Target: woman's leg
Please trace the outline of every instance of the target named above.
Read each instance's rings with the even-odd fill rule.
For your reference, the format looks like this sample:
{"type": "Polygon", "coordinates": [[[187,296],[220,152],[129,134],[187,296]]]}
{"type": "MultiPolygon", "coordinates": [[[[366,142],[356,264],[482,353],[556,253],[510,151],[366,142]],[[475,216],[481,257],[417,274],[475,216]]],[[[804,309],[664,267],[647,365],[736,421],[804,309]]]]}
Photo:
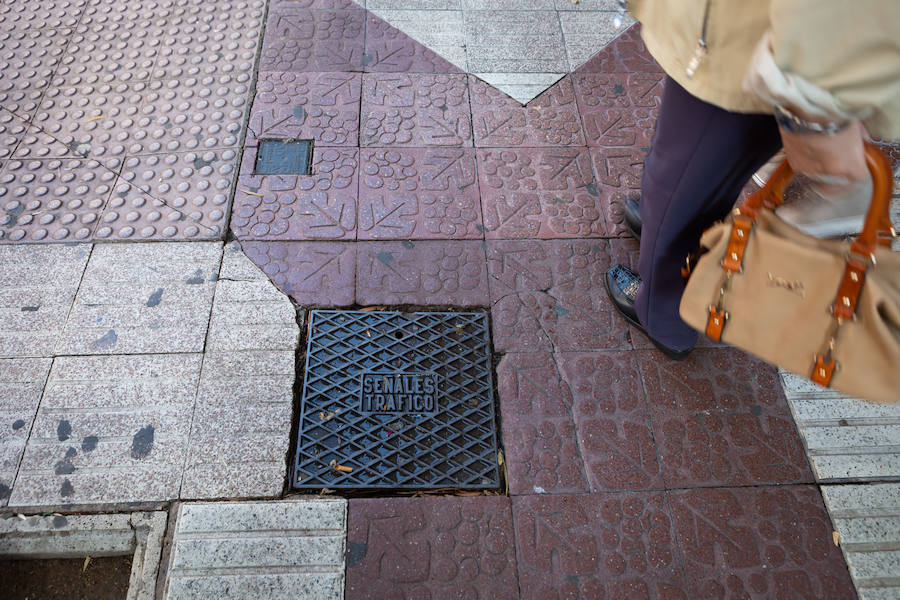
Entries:
{"type": "Polygon", "coordinates": [[[702,232],[713,223],[727,216],[745,183],[780,147],[781,142],[774,118],[768,115],[732,113],[697,99],[671,79],[667,78],[651,150],[645,162],[640,205],[642,224],[639,269],[642,282],[635,304],[639,320],[652,338],[674,350],[686,350],[696,345],[697,332],[682,321],[679,315],[679,304],[685,285],[680,271],[685,257],[697,248],[702,232]]]}

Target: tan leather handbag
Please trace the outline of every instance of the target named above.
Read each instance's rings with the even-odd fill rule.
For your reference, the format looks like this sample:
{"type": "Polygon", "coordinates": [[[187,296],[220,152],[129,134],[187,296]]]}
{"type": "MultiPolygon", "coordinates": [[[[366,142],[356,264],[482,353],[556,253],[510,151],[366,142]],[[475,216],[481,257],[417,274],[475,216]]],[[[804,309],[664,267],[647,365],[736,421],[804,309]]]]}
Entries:
{"type": "Polygon", "coordinates": [[[852,396],[880,402],[900,402],[900,254],[891,252],[891,238],[897,236],[888,214],[893,181],[889,161],[876,146],[866,144],[866,162],[874,178],[874,195],[862,233],[854,241],[824,240],[806,235],[778,218],[774,212],[794,174],[785,161],[762,189],[753,194],[726,220],[708,229],[701,238],[701,249],[706,251],[692,269],[679,309],[683,320],[709,337],[740,348],[782,368],[852,396]]]}

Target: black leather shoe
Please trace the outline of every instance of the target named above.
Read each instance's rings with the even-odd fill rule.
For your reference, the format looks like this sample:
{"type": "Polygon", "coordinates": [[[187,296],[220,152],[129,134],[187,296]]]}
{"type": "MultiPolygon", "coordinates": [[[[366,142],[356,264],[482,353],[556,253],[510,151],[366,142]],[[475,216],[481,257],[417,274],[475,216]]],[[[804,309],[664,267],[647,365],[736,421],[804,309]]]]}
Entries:
{"type": "Polygon", "coordinates": [[[641,281],[640,277],[630,269],[622,265],[616,265],[606,273],[605,282],[608,294],[614,306],[625,319],[647,337],[664,355],[674,360],[682,360],[688,356],[692,349],[682,350],[675,350],[660,343],[651,337],[640,323],[635,308],[635,300],[641,281]]]}
{"type": "Polygon", "coordinates": [[[635,239],[640,240],[642,228],[642,221],[639,212],[639,205],[637,201],[631,198],[626,198],[623,209],[624,222],[628,230],[635,239]]]}

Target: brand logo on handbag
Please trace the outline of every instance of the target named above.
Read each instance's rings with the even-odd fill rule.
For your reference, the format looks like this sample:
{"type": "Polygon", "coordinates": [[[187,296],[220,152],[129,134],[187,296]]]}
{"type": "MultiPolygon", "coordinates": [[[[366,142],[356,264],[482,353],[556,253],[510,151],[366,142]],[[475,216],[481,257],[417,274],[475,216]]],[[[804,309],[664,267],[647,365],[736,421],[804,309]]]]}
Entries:
{"type": "Polygon", "coordinates": [[[769,284],[768,282],[769,287],[779,287],[798,294],[801,298],[805,298],[805,291],[804,284],[800,281],[790,281],[786,279],[774,276],[772,273],[767,273],[769,284]]]}

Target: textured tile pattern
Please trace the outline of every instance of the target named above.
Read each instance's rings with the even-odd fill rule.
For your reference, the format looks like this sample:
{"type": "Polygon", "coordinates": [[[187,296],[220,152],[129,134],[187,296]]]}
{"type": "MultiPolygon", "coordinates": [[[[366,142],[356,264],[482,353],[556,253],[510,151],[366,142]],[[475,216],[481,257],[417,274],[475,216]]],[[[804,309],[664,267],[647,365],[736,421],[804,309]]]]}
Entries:
{"type": "Polygon", "coordinates": [[[534,352],[552,350],[567,351],[632,348],[626,337],[626,326],[608,300],[602,280],[607,269],[611,267],[608,243],[604,240],[524,240],[487,242],[487,255],[493,319],[492,323],[494,345],[497,350],[534,352]]]}
{"type": "Polygon", "coordinates": [[[729,349],[704,349],[695,351],[688,360],[679,363],[658,361],[645,356],[641,361],[649,408],[666,484],[672,488],[688,487],[812,482],[813,476],[774,369],[738,351],[729,349]]]}
{"type": "Polygon", "coordinates": [[[822,482],[894,478],[900,471],[900,404],[875,404],[848,397],[831,390],[824,389],[791,374],[781,373],[786,394],[805,444],[816,479],[822,482]]]}
{"type": "Polygon", "coordinates": [[[251,242],[241,242],[242,250],[271,280],[283,292],[291,297],[301,306],[351,306],[355,300],[356,260],[357,244],[334,242],[251,242]]]}
{"type": "Polygon", "coordinates": [[[51,358],[35,358],[33,359],[0,359],[0,385],[4,391],[4,397],[0,407],[0,506],[5,506],[9,499],[22,455],[35,418],[44,385],[51,366],[51,358]]]}
{"type": "Polygon", "coordinates": [[[472,138],[468,88],[465,75],[439,74],[417,74],[371,73],[364,76],[360,139],[361,146],[471,146],[472,138]]]}
{"type": "Polygon", "coordinates": [[[329,240],[356,239],[357,202],[358,149],[318,148],[313,152],[312,175],[255,175],[256,149],[246,148],[243,158],[231,225],[239,240],[329,240]]]}
{"type": "Polygon", "coordinates": [[[380,149],[363,151],[361,161],[359,239],[423,239],[436,238],[463,239],[482,238],[484,229],[481,217],[481,204],[475,166],[474,150],[444,148],[424,150],[380,149]]]}
{"type": "Polygon", "coordinates": [[[254,145],[261,139],[311,139],[322,146],[358,146],[361,76],[356,73],[318,73],[264,72],[259,77],[248,129],[247,145],[254,145]]]}
{"type": "Polygon", "coordinates": [[[107,354],[181,352],[202,352],[222,253],[220,242],[195,243],[181,242],[162,245],[149,243],[124,246],[100,243],[95,246],[57,348],[57,354],[107,354]]]}
{"type": "Polygon", "coordinates": [[[200,354],[59,357],[54,360],[38,414],[28,442],[10,502],[10,506],[53,506],[71,504],[162,501],[177,498],[202,358],[200,354]]]}
{"type": "Polygon", "coordinates": [[[0,247],[0,311],[3,316],[3,324],[0,328],[0,357],[51,357],[59,340],[91,252],[90,244],[71,245],[8,245],[0,247]]]}
{"type": "Polygon", "coordinates": [[[127,239],[222,239],[236,172],[237,149],[245,134],[259,38],[266,4],[264,0],[225,0],[221,2],[191,2],[183,6],[168,0],[141,4],[78,0],[70,2],[38,2],[0,7],[0,106],[0,159],[14,158],[0,167],[0,243],[127,239]]]}
{"type": "Polygon", "coordinates": [[[810,599],[819,598],[854,598],[854,590],[838,548],[832,543],[830,522],[818,489],[811,486],[780,486],[776,487],[700,489],[670,492],[669,496],[675,529],[685,557],[685,571],[692,574],[692,597],[750,597],[761,598],[786,597],[810,599]]]}
{"type": "Polygon", "coordinates": [[[356,295],[358,305],[418,305],[485,306],[488,302],[488,286],[483,245],[475,241],[455,241],[451,243],[434,241],[414,242],[373,242],[358,245],[356,295]]]}
{"type": "Polygon", "coordinates": [[[343,598],[344,553],[346,525],[346,500],[323,499],[256,503],[190,503],[181,505],[177,516],[164,599],[216,597],[231,600],[246,598],[272,599],[292,596],[320,600],[338,600],[343,598]]]}
{"type": "Polygon", "coordinates": [[[534,496],[517,497],[512,499],[522,599],[561,598],[640,598],[686,600],[690,597],[682,566],[682,558],[675,536],[675,525],[663,493],[633,493],[628,495],[612,494],[534,496]]]}
{"type": "Polygon", "coordinates": [[[428,598],[515,599],[518,587],[514,561],[514,538],[509,499],[500,497],[445,498],[395,498],[350,500],[348,517],[347,600],[386,598],[398,593],[405,597],[428,598]]]}
{"type": "Polygon", "coordinates": [[[832,520],[839,535],[840,544],[861,599],[868,600],[893,598],[900,595],[900,582],[896,580],[897,566],[897,548],[900,543],[900,514],[897,508],[900,504],[900,483],[884,483],[865,485],[822,485],[822,492],[832,520]]]}
{"type": "Polygon", "coordinates": [[[237,242],[225,247],[221,275],[216,288],[190,437],[190,449],[180,493],[182,498],[248,497],[278,496],[284,485],[292,408],[295,371],[295,354],[299,336],[295,310],[291,303],[242,252],[237,242]]]}

